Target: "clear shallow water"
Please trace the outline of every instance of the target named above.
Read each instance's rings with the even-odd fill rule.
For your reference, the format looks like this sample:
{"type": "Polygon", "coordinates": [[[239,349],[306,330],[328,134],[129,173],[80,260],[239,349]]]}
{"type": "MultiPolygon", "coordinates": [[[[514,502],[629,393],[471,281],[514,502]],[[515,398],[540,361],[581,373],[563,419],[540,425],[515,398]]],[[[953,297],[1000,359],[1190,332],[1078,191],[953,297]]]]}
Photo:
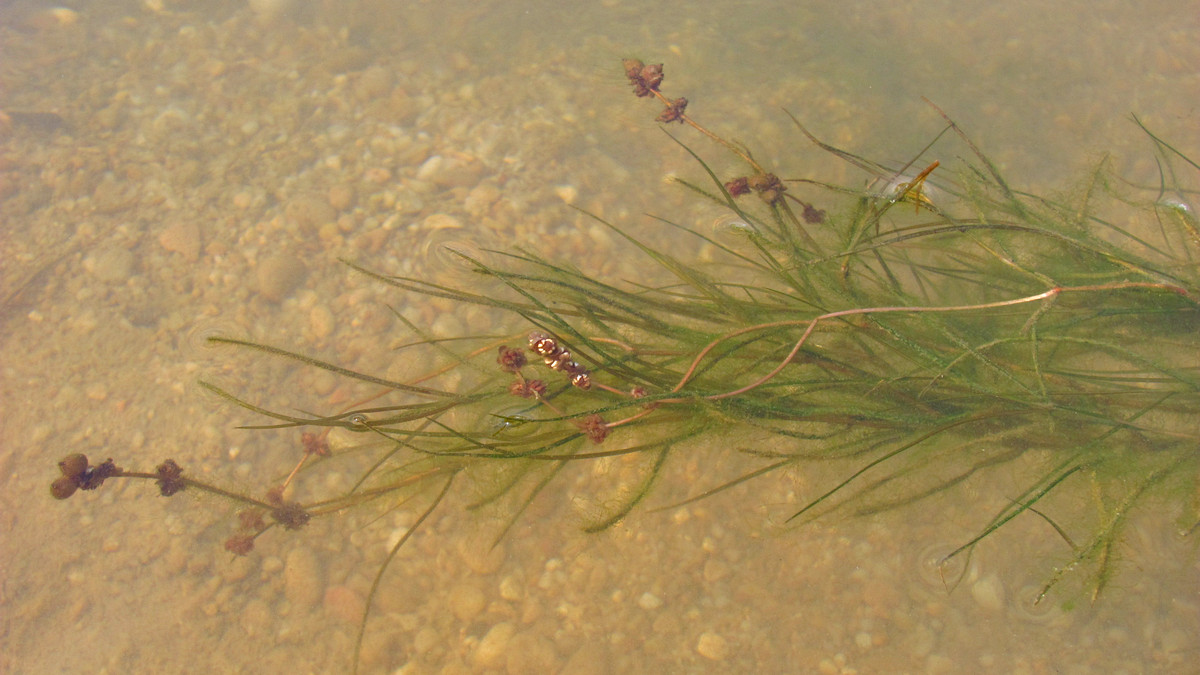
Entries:
{"type": "MultiPolygon", "coordinates": [[[[348,665],[354,611],[390,537],[411,523],[416,511],[391,514],[382,532],[361,518],[326,520],[294,536],[273,535],[249,558],[231,560],[220,545],[233,526],[227,506],[208,499],[161,499],[144,485],[116,485],[57,504],[46,495],[57,458],[71,450],[145,469],[167,456],[215,480],[245,487],[288,466],[297,440],[286,434],[237,431],[248,417],[201,394],[194,383],[202,376],[284,408],[315,408],[358,393],[251,355],[202,348],[207,332],[243,334],[381,373],[405,369],[386,348],[400,330],[384,303],[447,335],[487,324],[487,317],[397,295],[347,273],[335,259],[350,256],[383,271],[442,273],[416,251],[440,231],[487,245],[527,243],[612,276],[631,275],[635,260],[563,205],[564,198],[656,237],[642,212],[712,217],[660,178],[694,166],[654,128],[655,107],[628,95],[618,60],[627,55],[667,63],[667,90],[691,98],[693,115],[795,173],[854,180],[805,145],[779,108],[787,107],[822,137],[879,160],[904,161],[940,127],[921,95],[949,111],[1019,186],[1067,186],[1106,149],[1131,176],[1154,178],[1148,143],[1126,118],[1131,111],[1182,148],[1197,148],[1196,16],[1185,4],[1096,4],[831,3],[821,6],[603,2],[586,8],[490,3],[296,3],[276,17],[236,2],[102,3],[49,14],[37,3],[4,4],[0,106],[13,120],[4,140],[2,388],[3,668],[12,672],[338,672],[348,665]]],[[[603,478],[581,470],[494,551],[477,546],[500,521],[444,508],[394,565],[370,628],[366,665],[375,672],[519,672],[556,667],[571,672],[1179,672],[1198,644],[1195,553],[1157,518],[1145,517],[1127,540],[1128,567],[1100,606],[1062,615],[1031,614],[1014,603],[1057,553],[1042,524],[1028,523],[974,557],[971,583],[950,593],[922,569],[927,553],[972,532],[974,508],[1005,496],[991,485],[878,522],[830,522],[781,536],[767,516],[811,479],[799,474],[666,514],[641,514],[602,536],[583,536],[573,496],[603,478]]],[[[668,479],[678,484],[719,473],[722,464],[698,461],[668,479]]]]}

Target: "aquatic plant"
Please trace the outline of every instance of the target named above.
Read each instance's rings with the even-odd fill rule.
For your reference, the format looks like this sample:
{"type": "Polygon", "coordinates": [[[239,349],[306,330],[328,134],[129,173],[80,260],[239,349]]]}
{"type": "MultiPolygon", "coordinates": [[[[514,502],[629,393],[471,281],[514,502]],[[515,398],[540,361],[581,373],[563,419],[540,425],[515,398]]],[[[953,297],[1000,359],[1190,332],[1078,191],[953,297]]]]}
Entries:
{"type": "Polygon", "coordinates": [[[202,387],[268,420],[255,428],[298,429],[301,458],[285,479],[255,496],[210,485],[168,459],[151,472],[136,472],[74,454],[62,461],[51,491],[60,500],[118,477],[154,480],[164,496],[199,489],[241,503],[237,528],[226,549],[243,556],[267,533],[370,504],[385,510],[417,502],[420,516],[392,548],[389,561],[454,488],[470,481],[478,493],[473,505],[505,504],[510,524],[573,463],[621,457],[637,459],[638,479],[616,486],[586,530],[610,528],[648,498],[667,464],[696,452],[737,452],[756,464],[752,468],[668,501],[685,504],[807,462],[841,460],[850,470],[779,518],[796,526],[835,510],[867,515],[915,503],[1038,452],[1045,464],[998,512],[981,514],[978,530],[944,558],[962,557],[1017,518],[1043,518],[1064,540],[1060,564],[1048,573],[1037,602],[1066,578],[1076,579],[1095,599],[1110,581],[1119,538],[1133,508],[1162,495],[1182,504],[1179,528],[1193,534],[1200,515],[1181,495],[1196,494],[1199,391],[1200,229],[1188,180],[1200,166],[1145,128],[1161,168],[1158,186],[1135,186],[1113,175],[1103,160],[1072,197],[1044,197],[1015,189],[955,122],[935,107],[945,126],[907,164],[889,167],[821,142],[793,117],[797,131],[819,149],[863,173],[860,185],[839,185],[779,175],[756,160],[751,151],[710,131],[687,114],[688,100],[662,94],[663,67],[629,59],[623,66],[636,95],[663,103],[658,122],[692,127],[745,167],[740,175],[720,176],[700,152],[679,140],[708,180],[677,182],[729,212],[720,232],[708,232],[660,217],[661,225],[705,242],[715,258],[702,264],[674,256],[596,218],[654,262],[665,282],[607,282],[529,251],[497,249],[488,259],[460,255],[487,289],[390,275],[347,260],[350,269],[401,290],[487,308],[508,317],[509,334],[436,339],[409,323],[417,342],[439,361],[424,375],[404,382],[352,370],[280,347],[224,336],[209,341],[255,351],[380,388],[377,396],[319,415],[267,409],[207,382],[202,387]],[[342,457],[371,458],[351,489],[336,495],[293,495],[295,476],[324,468],[342,457]],[[1050,497],[1068,489],[1087,495],[1091,508],[1055,513],[1050,497]],[[708,441],[748,431],[771,442],[716,451],[708,441]],[[334,449],[329,436],[335,430],[363,441],[334,449]]]}

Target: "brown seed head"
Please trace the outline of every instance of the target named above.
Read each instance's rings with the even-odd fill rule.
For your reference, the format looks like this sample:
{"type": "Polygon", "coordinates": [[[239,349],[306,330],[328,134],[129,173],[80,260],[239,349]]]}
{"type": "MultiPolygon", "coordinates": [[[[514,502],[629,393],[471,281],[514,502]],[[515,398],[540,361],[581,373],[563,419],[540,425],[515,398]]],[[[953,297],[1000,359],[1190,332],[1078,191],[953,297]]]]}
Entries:
{"type": "Polygon", "coordinates": [[[230,536],[224,544],[225,549],[239,556],[243,556],[248,554],[254,549],[254,536],[250,534],[241,533],[230,536]]]}
{"type": "Polygon", "coordinates": [[[162,496],[169,497],[183,490],[186,486],[186,482],[182,477],[182,470],[174,460],[169,459],[156,467],[157,478],[156,483],[159,487],[162,496]]]}
{"type": "Polygon", "coordinates": [[[309,432],[302,432],[301,439],[302,446],[306,454],[318,457],[327,457],[331,455],[331,451],[326,435],[309,432]]]}
{"type": "Polygon", "coordinates": [[[748,194],[751,192],[747,177],[739,177],[725,183],[725,187],[731,197],[737,197],[748,194]]]}
{"type": "Polygon", "coordinates": [[[581,427],[584,432],[591,441],[596,444],[602,443],[609,433],[609,429],[605,422],[599,414],[592,414],[583,418],[581,422],[581,427]]]}
{"type": "Polygon", "coordinates": [[[77,481],[64,475],[53,481],[50,487],[51,495],[56,499],[61,500],[66,499],[73,495],[79,487],[77,481]]]}
{"type": "Polygon", "coordinates": [[[665,108],[656,119],[657,122],[667,123],[675,121],[682,123],[684,120],[684,112],[688,104],[688,99],[681,97],[671,101],[669,105],[665,108]]]}
{"type": "Polygon", "coordinates": [[[265,524],[262,511],[255,508],[249,508],[238,512],[237,516],[240,528],[244,530],[257,532],[265,529],[265,524]]]}
{"type": "Polygon", "coordinates": [[[300,504],[293,502],[285,502],[271,511],[271,515],[274,520],[282,525],[285,529],[292,530],[297,530],[302,528],[311,520],[311,515],[300,504]]]}
{"type": "Polygon", "coordinates": [[[505,345],[499,347],[498,352],[497,361],[503,371],[513,373],[518,373],[527,361],[524,351],[509,347],[505,345]]]}
{"type": "Polygon", "coordinates": [[[63,458],[58,465],[63,476],[74,480],[82,477],[88,467],[88,459],[85,454],[77,453],[73,453],[63,458]]]}

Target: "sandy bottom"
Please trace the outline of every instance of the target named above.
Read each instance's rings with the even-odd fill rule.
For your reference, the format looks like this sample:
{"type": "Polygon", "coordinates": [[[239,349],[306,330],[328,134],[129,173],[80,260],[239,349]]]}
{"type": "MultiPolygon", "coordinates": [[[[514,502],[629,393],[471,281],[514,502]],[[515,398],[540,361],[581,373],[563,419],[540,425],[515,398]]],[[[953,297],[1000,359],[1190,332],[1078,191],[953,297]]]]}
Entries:
{"type": "MultiPolygon", "coordinates": [[[[347,672],[366,593],[390,545],[413,524],[423,505],[322,519],[297,533],[270,532],[246,558],[221,547],[235,526],[233,508],[219,499],[185,494],[166,501],[147,484],[117,482],[58,503],[47,494],[59,457],[74,451],[144,471],[170,456],[193,475],[246,490],[279,478],[296,459],[297,434],[235,429],[257,419],[199,390],[203,378],[277,409],[325,410],[367,393],[329,376],[203,341],[210,334],[249,337],[390,377],[412,376],[414,365],[390,350],[407,334],[392,310],[442,336],[494,329],[487,313],[402,294],[348,271],[340,257],[386,272],[457,281],[465,277],[436,245],[449,243],[469,251],[523,244],[607,278],[638,277],[641,262],[604,229],[566,205],[581,206],[683,255],[695,244],[671,241],[641,213],[652,212],[701,227],[717,215],[661,179],[696,167],[654,127],[656,108],[629,95],[618,64],[622,55],[667,61],[668,85],[719,131],[761,149],[759,160],[837,183],[859,178],[803,145],[778,108],[787,106],[832,142],[895,159],[913,154],[938,127],[921,94],[952,111],[1007,170],[1033,184],[1072,175],[1112,145],[1118,167],[1152,182],[1154,159],[1125,117],[1132,109],[1182,147],[1198,148],[1196,13],[1062,4],[1061,16],[939,3],[840,4],[836,12],[612,1],[570,11],[562,4],[142,0],[62,7],[19,1],[0,6],[0,141],[0,481],[0,671],[15,673],[347,672]]],[[[361,672],[427,673],[1126,673],[1185,672],[1200,648],[1200,573],[1193,543],[1175,536],[1175,504],[1138,515],[1121,550],[1123,571],[1098,604],[1067,611],[1029,601],[1065,550],[1042,521],[1019,522],[977,550],[954,589],[930,565],[1005,503],[1013,484],[981,484],[876,520],[829,519],[791,532],[778,527],[779,516],[837,474],[836,468],[774,476],[686,507],[640,513],[599,535],[583,535],[588,490],[620,468],[601,463],[569,470],[496,547],[490,545],[506,513],[466,513],[474,485],[454,492],[392,562],[371,610],[361,672]]],[[[721,443],[689,449],[662,480],[664,496],[731,474],[721,443]]],[[[350,485],[354,466],[305,487],[333,491],[350,485]]]]}

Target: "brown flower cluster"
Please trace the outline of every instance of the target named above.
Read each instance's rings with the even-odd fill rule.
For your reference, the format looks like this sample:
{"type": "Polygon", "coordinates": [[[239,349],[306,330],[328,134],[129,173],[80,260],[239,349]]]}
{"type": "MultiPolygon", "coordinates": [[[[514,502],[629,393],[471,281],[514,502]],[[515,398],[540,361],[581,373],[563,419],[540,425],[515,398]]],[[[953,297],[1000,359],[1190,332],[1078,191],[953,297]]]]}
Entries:
{"type": "Polygon", "coordinates": [[[522,350],[503,345],[498,348],[497,362],[504,372],[517,373],[526,365],[527,361],[525,354],[522,350]]]}
{"type": "Polygon", "coordinates": [[[156,468],[156,483],[159,487],[162,496],[171,496],[181,491],[185,488],[187,483],[182,477],[182,469],[173,459],[168,459],[156,468]]]}
{"type": "Polygon", "coordinates": [[[634,87],[635,96],[642,97],[652,96],[659,88],[664,77],[663,70],[663,64],[656,64],[646,65],[638,59],[624,59],[623,64],[627,78],[634,87]]]}
{"type": "Polygon", "coordinates": [[[544,381],[537,379],[530,379],[518,378],[511,383],[509,387],[509,394],[523,398],[540,399],[544,397],[547,389],[544,381]]]}
{"type": "Polygon", "coordinates": [[[317,457],[327,457],[331,455],[331,449],[326,435],[310,432],[302,432],[301,437],[301,443],[304,450],[305,454],[317,457]]]}
{"type": "Polygon", "coordinates": [[[568,376],[572,385],[587,391],[591,386],[590,372],[572,358],[570,351],[558,345],[555,339],[543,333],[534,331],[529,335],[529,349],[543,358],[545,365],[553,370],[562,372],[568,376]]]}
{"type": "Polygon", "coordinates": [[[254,549],[254,543],[257,536],[266,529],[262,511],[256,508],[243,509],[238,514],[239,528],[238,532],[227,539],[224,544],[225,549],[236,555],[242,556],[247,555],[254,549]]]}
{"type": "Polygon", "coordinates": [[[581,422],[580,427],[591,442],[595,444],[601,444],[606,438],[610,430],[607,424],[599,414],[591,414],[583,418],[581,422]]]}
{"type": "Polygon", "coordinates": [[[680,97],[669,102],[667,106],[663,111],[655,120],[659,122],[666,123],[677,121],[682,123],[685,118],[684,113],[689,101],[684,97],[680,97]]]}
{"type": "Polygon", "coordinates": [[[736,198],[753,192],[757,193],[761,199],[769,204],[775,204],[783,200],[783,196],[787,188],[777,176],[771,173],[764,173],[751,176],[739,177],[725,183],[725,187],[731,196],[736,198]]]}

